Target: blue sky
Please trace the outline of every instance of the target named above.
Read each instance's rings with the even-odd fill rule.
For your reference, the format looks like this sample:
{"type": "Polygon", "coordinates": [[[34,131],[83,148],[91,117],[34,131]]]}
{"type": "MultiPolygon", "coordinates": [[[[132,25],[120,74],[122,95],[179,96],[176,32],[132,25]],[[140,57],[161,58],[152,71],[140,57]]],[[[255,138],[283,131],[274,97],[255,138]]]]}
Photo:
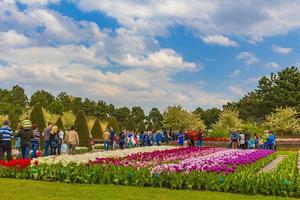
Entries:
{"type": "Polygon", "coordinates": [[[118,106],[141,106],[148,110],[154,106],[163,109],[172,104],[180,104],[189,110],[200,106],[205,108],[220,107],[227,102],[236,100],[255,88],[260,77],[278,71],[287,66],[299,66],[300,26],[300,3],[293,1],[224,1],[168,0],[159,1],[149,0],[138,1],[134,0],[111,1],[77,0],[0,0],[0,75],[1,87],[9,88],[16,84],[23,86],[29,94],[38,89],[45,89],[56,94],[64,90],[71,94],[98,100],[102,99],[118,106]]]}

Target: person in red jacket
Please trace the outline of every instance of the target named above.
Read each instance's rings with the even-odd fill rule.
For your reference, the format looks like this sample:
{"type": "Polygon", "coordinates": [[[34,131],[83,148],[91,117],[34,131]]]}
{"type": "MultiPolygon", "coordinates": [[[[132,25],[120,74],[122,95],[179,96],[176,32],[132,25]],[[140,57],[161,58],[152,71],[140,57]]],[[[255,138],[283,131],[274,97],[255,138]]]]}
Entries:
{"type": "Polygon", "coordinates": [[[195,131],[190,131],[189,133],[190,145],[188,146],[195,146],[195,131]]]}

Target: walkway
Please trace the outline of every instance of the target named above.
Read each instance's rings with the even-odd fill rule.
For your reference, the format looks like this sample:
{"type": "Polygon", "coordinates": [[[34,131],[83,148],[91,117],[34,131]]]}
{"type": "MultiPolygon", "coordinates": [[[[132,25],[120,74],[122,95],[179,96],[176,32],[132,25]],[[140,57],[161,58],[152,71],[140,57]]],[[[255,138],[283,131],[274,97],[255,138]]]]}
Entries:
{"type": "Polygon", "coordinates": [[[271,171],[276,168],[281,161],[287,156],[285,155],[279,155],[275,158],[277,159],[275,159],[259,171],[261,172],[259,173],[267,173],[271,171]]]}

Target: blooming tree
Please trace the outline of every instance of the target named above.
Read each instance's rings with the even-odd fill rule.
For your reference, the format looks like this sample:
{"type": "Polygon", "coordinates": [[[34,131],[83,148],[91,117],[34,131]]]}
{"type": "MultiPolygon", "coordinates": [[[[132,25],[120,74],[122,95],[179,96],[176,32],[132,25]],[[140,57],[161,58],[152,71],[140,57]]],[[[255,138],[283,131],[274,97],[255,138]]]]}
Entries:
{"type": "Polygon", "coordinates": [[[224,133],[228,133],[233,130],[241,128],[242,124],[242,120],[239,117],[239,113],[237,110],[229,108],[227,108],[219,115],[219,119],[213,126],[214,131],[217,132],[224,133]]]}
{"type": "Polygon", "coordinates": [[[275,109],[275,112],[272,113],[266,117],[266,125],[271,129],[277,132],[282,134],[286,133],[295,134],[299,134],[300,132],[300,120],[298,117],[298,113],[295,107],[290,107],[282,108],[284,107],[280,107],[275,109]]]}

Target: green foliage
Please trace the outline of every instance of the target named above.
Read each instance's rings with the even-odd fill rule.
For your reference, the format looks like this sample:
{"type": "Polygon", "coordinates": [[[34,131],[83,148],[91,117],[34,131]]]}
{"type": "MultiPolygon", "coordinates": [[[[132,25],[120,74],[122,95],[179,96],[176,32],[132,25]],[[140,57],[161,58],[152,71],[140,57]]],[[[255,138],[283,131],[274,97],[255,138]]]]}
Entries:
{"type": "Polygon", "coordinates": [[[63,123],[66,128],[69,128],[74,124],[76,116],[74,115],[72,111],[67,111],[62,113],[64,114],[61,116],[63,123]]]}
{"type": "Polygon", "coordinates": [[[137,125],[137,129],[139,132],[143,132],[146,131],[146,127],[145,123],[141,121],[141,123],[140,121],[137,125]]]}
{"type": "Polygon", "coordinates": [[[190,113],[184,110],[179,106],[175,106],[171,107],[168,107],[163,116],[163,121],[165,128],[170,129],[180,130],[181,129],[195,130],[200,129],[204,130],[206,128],[203,122],[196,114],[192,113],[190,113]]]}
{"type": "Polygon", "coordinates": [[[79,145],[83,147],[88,147],[89,149],[89,140],[90,136],[86,117],[83,111],[79,111],[76,117],[74,124],[75,129],[78,133],[79,139],[79,145]]]}
{"type": "Polygon", "coordinates": [[[39,127],[39,131],[42,133],[46,126],[46,124],[42,108],[40,104],[38,103],[36,104],[35,104],[32,110],[30,115],[30,119],[32,123],[33,124],[37,124],[39,127]]]}
{"type": "Polygon", "coordinates": [[[245,120],[258,121],[263,121],[266,115],[270,114],[272,111],[278,107],[284,107],[286,106],[291,107],[295,107],[300,112],[300,83],[300,73],[298,67],[289,67],[284,69],[276,74],[271,73],[270,77],[262,77],[259,81],[258,88],[254,91],[249,93],[244,97],[236,103],[226,105],[231,106],[238,108],[241,118],[245,120]]]}
{"type": "Polygon", "coordinates": [[[299,114],[296,109],[297,108],[292,107],[288,107],[284,108],[282,107],[278,107],[280,108],[276,108],[274,113],[272,113],[266,117],[266,125],[271,129],[279,133],[284,134],[288,133],[291,134],[299,134],[300,132],[300,119],[298,118],[299,114]]]}
{"type": "Polygon", "coordinates": [[[134,107],[132,107],[131,112],[131,117],[134,123],[135,124],[139,124],[139,123],[144,121],[145,117],[145,116],[144,112],[142,108],[138,106],[134,107]]]}
{"type": "Polygon", "coordinates": [[[115,109],[113,117],[114,116],[115,116],[120,125],[121,129],[122,128],[126,127],[127,120],[130,116],[130,109],[127,107],[120,107],[122,108],[115,109]]]}
{"type": "Polygon", "coordinates": [[[151,125],[150,124],[151,121],[152,127],[157,127],[155,128],[161,129],[163,126],[163,116],[158,109],[159,108],[152,108],[150,112],[149,111],[149,116],[147,118],[147,124],[151,125]]]}
{"type": "Polygon", "coordinates": [[[114,116],[110,118],[108,124],[107,128],[113,128],[116,133],[119,134],[121,133],[120,127],[118,122],[116,118],[116,116],[115,118],[114,116]]]}
{"type": "Polygon", "coordinates": [[[136,125],[134,121],[131,117],[129,117],[126,122],[126,127],[125,128],[129,131],[136,131],[136,125]]]}
{"type": "Polygon", "coordinates": [[[239,114],[237,110],[228,108],[227,108],[220,114],[219,119],[213,126],[214,132],[224,133],[227,134],[231,131],[242,128],[242,122],[239,118],[239,114]]]}
{"type": "Polygon", "coordinates": [[[50,105],[49,103],[48,109],[51,113],[59,115],[62,115],[64,110],[64,106],[61,101],[53,101],[50,105]]]}
{"type": "Polygon", "coordinates": [[[10,126],[13,130],[15,132],[18,127],[19,123],[18,115],[16,113],[12,112],[8,114],[8,118],[10,122],[10,126]]]}
{"type": "Polygon", "coordinates": [[[103,131],[99,120],[100,119],[96,118],[93,126],[91,132],[93,138],[96,139],[102,139],[103,135],[103,131]]]}
{"type": "Polygon", "coordinates": [[[193,113],[197,115],[204,123],[208,128],[212,128],[212,125],[216,123],[218,119],[221,112],[221,110],[217,108],[213,108],[205,110],[204,110],[200,107],[198,107],[193,113]]]}
{"type": "Polygon", "coordinates": [[[56,122],[55,125],[58,126],[59,130],[61,130],[65,131],[65,128],[61,117],[59,117],[56,122]]]}
{"type": "Polygon", "coordinates": [[[30,99],[30,106],[33,106],[38,103],[39,104],[40,104],[42,108],[43,106],[43,108],[48,109],[50,104],[53,102],[54,102],[55,98],[52,94],[46,91],[42,90],[39,90],[33,94],[30,99]]]}

